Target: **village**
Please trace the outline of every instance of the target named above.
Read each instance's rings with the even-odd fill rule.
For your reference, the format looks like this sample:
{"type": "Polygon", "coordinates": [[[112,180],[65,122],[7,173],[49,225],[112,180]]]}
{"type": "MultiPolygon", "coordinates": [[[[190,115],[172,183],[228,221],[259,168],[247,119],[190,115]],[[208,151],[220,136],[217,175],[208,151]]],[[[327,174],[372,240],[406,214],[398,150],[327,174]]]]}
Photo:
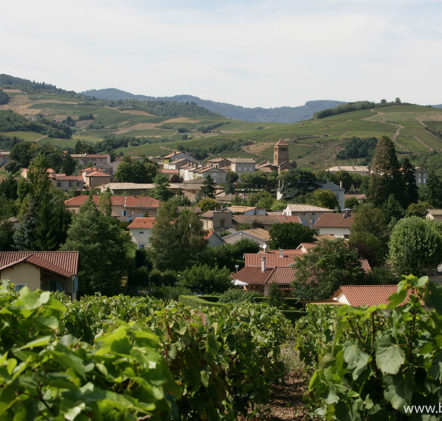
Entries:
{"type": "MultiPolygon", "coordinates": [[[[121,163],[153,163],[170,197],[181,197],[183,202],[179,209],[191,210],[198,218],[208,247],[215,248],[248,240],[260,248],[256,253],[245,252],[240,263],[235,265],[230,275],[233,286],[248,291],[255,291],[267,298],[271,284],[278,285],[281,295],[291,297],[296,291],[293,285],[297,268],[295,263],[322,243],[339,239],[348,247],[359,250],[358,258],[364,273],[370,277],[373,264],[380,267],[379,262],[385,261],[385,257],[371,258],[370,252],[363,254],[364,246],[349,242],[355,218],[355,209],[367,200],[367,195],[348,182],[352,175],[367,180],[373,172],[368,166],[334,166],[325,171],[328,178],[314,182],[304,190],[328,194],[329,207],[306,203],[297,203],[296,196],[294,200],[287,200],[287,190],[284,185],[284,175],[297,170],[295,161],[289,162],[288,141],[280,140],[274,144],[274,161],[257,163],[252,158],[213,158],[201,163],[185,152],[176,151],[165,156],[119,158],[112,162],[108,154],[70,154],[78,169],[78,175],[60,174],[49,168],[46,174],[52,185],[72,197],[64,201],[65,210],[78,215],[82,206],[91,198],[97,207],[102,196],[107,194],[110,201],[110,216],[123,224],[137,250],[150,249],[156,217],[165,199],[151,194],[156,190],[156,183],[118,182],[121,163]],[[278,241],[275,236],[276,229],[284,230],[285,223],[288,236],[293,225],[301,225],[309,230],[306,241],[295,235],[291,241],[278,241]],[[246,180],[250,174],[256,178],[270,176],[273,181],[272,187],[265,189],[246,180]],[[342,184],[347,178],[347,189],[342,184]],[[338,180],[335,184],[329,180],[338,180]]],[[[35,289],[61,290],[76,298],[78,293],[78,251],[6,251],[0,252],[0,279],[8,279],[15,283],[17,289],[26,286],[35,289]]],[[[362,305],[384,304],[395,287],[391,284],[384,284],[376,277],[371,280],[377,285],[360,285],[361,281],[356,281],[354,285],[339,284],[329,297],[322,297],[319,303],[362,305]]],[[[442,220],[442,209],[427,208],[420,212],[425,219],[438,221],[442,220]]],[[[415,185],[425,187],[429,173],[419,168],[413,168],[415,185]]],[[[432,279],[441,282],[442,265],[436,264],[428,269],[432,279]]],[[[9,152],[0,152],[2,166],[8,164],[9,152]]],[[[24,168],[19,175],[23,180],[28,179],[29,168],[24,168]]],[[[144,291],[149,284],[148,277],[137,287],[144,291]]],[[[13,217],[9,219],[15,228],[19,221],[13,217]]]]}

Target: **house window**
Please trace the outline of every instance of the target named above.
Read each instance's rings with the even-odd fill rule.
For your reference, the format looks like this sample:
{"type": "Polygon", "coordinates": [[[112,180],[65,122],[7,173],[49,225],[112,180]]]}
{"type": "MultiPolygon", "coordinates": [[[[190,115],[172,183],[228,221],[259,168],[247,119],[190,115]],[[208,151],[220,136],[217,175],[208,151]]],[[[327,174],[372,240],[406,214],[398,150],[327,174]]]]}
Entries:
{"type": "Polygon", "coordinates": [[[127,211],[125,210],[122,211],[122,216],[127,216],[127,211]]]}
{"type": "Polygon", "coordinates": [[[141,231],[137,234],[142,235],[144,235],[144,233],[145,232],[141,231]]]}
{"type": "Polygon", "coordinates": [[[26,286],[23,284],[15,284],[15,290],[18,291],[22,289],[22,288],[26,286]]]}
{"type": "Polygon", "coordinates": [[[225,221],[226,220],[222,219],[220,221],[220,227],[224,227],[225,225],[225,221]]]}

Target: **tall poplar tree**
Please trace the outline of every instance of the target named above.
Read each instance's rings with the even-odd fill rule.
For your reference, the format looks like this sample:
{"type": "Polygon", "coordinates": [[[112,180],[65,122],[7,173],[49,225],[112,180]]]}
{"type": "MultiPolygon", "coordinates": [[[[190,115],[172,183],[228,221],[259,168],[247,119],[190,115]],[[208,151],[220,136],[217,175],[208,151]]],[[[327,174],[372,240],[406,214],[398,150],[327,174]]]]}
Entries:
{"type": "Polygon", "coordinates": [[[378,207],[385,203],[390,195],[393,195],[396,200],[400,203],[402,207],[407,207],[408,199],[404,181],[400,169],[400,165],[396,155],[395,146],[390,138],[383,136],[377,144],[374,155],[371,168],[372,172],[370,179],[369,197],[378,207]]]}

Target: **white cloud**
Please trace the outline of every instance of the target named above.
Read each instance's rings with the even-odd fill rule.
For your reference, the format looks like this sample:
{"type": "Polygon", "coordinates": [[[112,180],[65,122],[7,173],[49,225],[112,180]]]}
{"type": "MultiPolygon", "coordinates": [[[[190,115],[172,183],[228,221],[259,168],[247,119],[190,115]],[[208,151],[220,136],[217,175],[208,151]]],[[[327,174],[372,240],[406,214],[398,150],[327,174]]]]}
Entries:
{"type": "Polygon", "coordinates": [[[67,89],[81,90],[94,88],[115,87],[137,93],[159,96],[187,93],[206,98],[250,106],[299,105],[309,99],[338,99],[347,100],[391,98],[399,96],[404,100],[426,104],[442,102],[436,87],[442,67],[440,22],[442,13],[437,2],[397,1],[392,2],[327,0],[311,2],[291,1],[184,2],[68,0],[62,1],[39,0],[10,2],[2,6],[3,23],[0,29],[3,63],[2,72],[52,83],[67,89]]]}

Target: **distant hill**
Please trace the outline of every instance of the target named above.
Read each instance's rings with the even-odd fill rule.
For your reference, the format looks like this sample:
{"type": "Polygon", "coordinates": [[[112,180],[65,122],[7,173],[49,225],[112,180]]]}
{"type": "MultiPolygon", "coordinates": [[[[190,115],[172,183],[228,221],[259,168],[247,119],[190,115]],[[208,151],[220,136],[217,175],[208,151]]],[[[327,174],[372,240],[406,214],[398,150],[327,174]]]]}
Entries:
{"type": "Polygon", "coordinates": [[[304,106],[292,107],[262,108],[261,107],[249,108],[225,103],[202,99],[198,97],[190,95],[177,95],[170,97],[154,97],[142,95],[137,95],[114,88],[109,89],[89,90],[81,93],[84,95],[91,96],[101,99],[116,100],[123,100],[136,99],[142,101],[158,101],[187,102],[194,103],[211,111],[233,119],[252,122],[273,122],[292,123],[309,119],[317,112],[346,103],[341,101],[327,100],[307,101],[304,106]]]}

